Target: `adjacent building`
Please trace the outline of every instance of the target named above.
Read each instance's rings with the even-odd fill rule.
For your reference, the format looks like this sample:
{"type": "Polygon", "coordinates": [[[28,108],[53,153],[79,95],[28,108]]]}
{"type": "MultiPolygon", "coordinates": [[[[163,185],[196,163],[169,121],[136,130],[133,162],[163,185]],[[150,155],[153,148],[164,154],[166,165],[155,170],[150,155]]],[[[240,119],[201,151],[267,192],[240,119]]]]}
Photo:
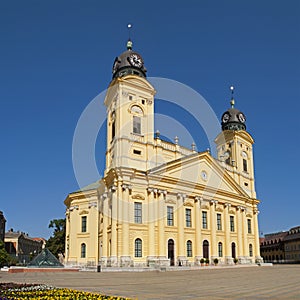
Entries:
{"type": "Polygon", "coordinates": [[[65,200],[66,210],[66,246],[65,261],[67,265],[95,266],[100,264],[104,267],[151,267],[189,265],[200,265],[200,258],[208,258],[212,262],[214,258],[218,258],[221,264],[232,264],[235,257],[242,263],[254,263],[261,260],[260,254],[258,228],[258,206],[260,202],[256,197],[253,155],[253,138],[246,129],[244,113],[235,108],[233,98],[230,107],[222,116],[221,123],[222,130],[215,140],[217,151],[217,157],[213,157],[209,151],[197,152],[194,147],[190,149],[181,146],[176,138],[174,143],[164,140],[159,134],[155,134],[154,123],[155,87],[147,80],[144,62],[140,54],[132,49],[132,42],[128,41],[126,50],[114,60],[113,74],[104,103],[107,109],[107,139],[106,166],[103,178],[80,190],[69,194],[65,200]]]}
{"type": "Polygon", "coordinates": [[[35,240],[35,239],[30,237],[26,234],[22,232],[15,232],[11,230],[5,233],[5,247],[6,251],[20,263],[25,264],[26,264],[32,260],[37,254],[41,252],[43,245],[43,241],[38,239],[39,240],[35,240]]]}
{"type": "Polygon", "coordinates": [[[284,237],[285,238],[287,234],[286,230],[281,232],[266,234],[265,236],[261,241],[260,248],[260,252],[262,257],[265,262],[279,263],[283,263],[285,260],[284,237]]]}
{"type": "Polygon", "coordinates": [[[290,229],[284,239],[285,259],[286,263],[300,263],[300,226],[298,226],[290,229]]]}
{"type": "Polygon", "coordinates": [[[261,242],[260,247],[261,255],[266,262],[279,263],[300,263],[300,226],[291,228],[287,231],[284,231],[276,233],[266,234],[264,239],[261,242]]]}

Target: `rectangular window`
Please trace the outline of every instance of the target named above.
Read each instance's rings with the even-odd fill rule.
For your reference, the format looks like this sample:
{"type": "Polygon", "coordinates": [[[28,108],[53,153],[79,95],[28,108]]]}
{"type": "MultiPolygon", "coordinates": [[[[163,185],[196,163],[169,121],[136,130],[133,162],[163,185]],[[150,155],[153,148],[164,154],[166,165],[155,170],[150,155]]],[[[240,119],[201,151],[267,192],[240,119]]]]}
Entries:
{"type": "Polygon", "coordinates": [[[167,206],[167,225],[170,226],[174,226],[174,221],[173,217],[174,217],[173,211],[173,207],[171,206],[167,206]]]}
{"type": "Polygon", "coordinates": [[[192,227],[191,220],[191,209],[186,208],[185,213],[186,211],[186,227],[192,227]]]}
{"type": "Polygon", "coordinates": [[[138,150],[134,149],[133,152],[134,154],[141,155],[141,150],[138,150]]]}
{"type": "Polygon", "coordinates": [[[203,229],[207,229],[207,213],[208,212],[204,211],[202,213],[202,227],[203,229]]]}
{"type": "Polygon", "coordinates": [[[248,234],[251,234],[252,233],[251,224],[251,219],[247,219],[248,230],[248,234]]]}
{"type": "Polygon", "coordinates": [[[233,232],[235,231],[234,224],[234,216],[230,216],[230,231],[233,232]]]}
{"type": "Polygon", "coordinates": [[[246,172],[247,172],[247,160],[245,159],[243,159],[243,171],[246,172]]]}
{"type": "Polygon", "coordinates": [[[217,230],[222,230],[221,216],[222,215],[218,213],[217,216],[217,230]]]}
{"type": "Polygon", "coordinates": [[[81,232],[87,232],[87,216],[82,216],[81,221],[81,232]]]}
{"type": "Polygon", "coordinates": [[[141,134],[141,118],[137,116],[133,116],[133,133],[137,134],[141,134]]]}
{"type": "Polygon", "coordinates": [[[141,224],[142,222],[142,203],[136,202],[134,204],[134,219],[135,223],[141,224]]]}

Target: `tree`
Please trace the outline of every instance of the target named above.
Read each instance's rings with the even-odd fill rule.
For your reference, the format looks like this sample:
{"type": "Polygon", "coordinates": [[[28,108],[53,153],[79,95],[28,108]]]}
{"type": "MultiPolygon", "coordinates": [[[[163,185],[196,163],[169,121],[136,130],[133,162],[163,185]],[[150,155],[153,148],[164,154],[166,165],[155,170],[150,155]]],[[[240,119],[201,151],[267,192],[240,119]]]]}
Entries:
{"type": "Polygon", "coordinates": [[[5,246],[4,242],[0,240],[0,267],[14,265],[12,264],[16,264],[16,262],[7,252],[6,253],[5,246]]]}
{"type": "Polygon", "coordinates": [[[54,230],[53,234],[48,240],[46,244],[46,246],[57,258],[59,253],[64,254],[65,252],[65,244],[66,224],[66,220],[64,219],[54,219],[50,221],[48,228],[54,228],[54,230]]]}

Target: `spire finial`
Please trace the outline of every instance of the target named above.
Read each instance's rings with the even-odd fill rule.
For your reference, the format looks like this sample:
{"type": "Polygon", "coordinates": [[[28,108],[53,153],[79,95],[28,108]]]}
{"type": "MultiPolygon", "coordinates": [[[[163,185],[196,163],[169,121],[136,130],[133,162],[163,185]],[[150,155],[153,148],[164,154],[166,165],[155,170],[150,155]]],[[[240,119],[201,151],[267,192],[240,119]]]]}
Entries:
{"type": "Polygon", "coordinates": [[[234,86],[232,85],[230,86],[231,94],[231,99],[230,103],[232,108],[234,108],[235,101],[234,100],[233,93],[234,95],[234,86]]]}
{"type": "Polygon", "coordinates": [[[131,32],[132,24],[129,23],[127,26],[128,30],[128,37],[127,46],[127,50],[132,50],[132,45],[131,36],[131,32]]]}

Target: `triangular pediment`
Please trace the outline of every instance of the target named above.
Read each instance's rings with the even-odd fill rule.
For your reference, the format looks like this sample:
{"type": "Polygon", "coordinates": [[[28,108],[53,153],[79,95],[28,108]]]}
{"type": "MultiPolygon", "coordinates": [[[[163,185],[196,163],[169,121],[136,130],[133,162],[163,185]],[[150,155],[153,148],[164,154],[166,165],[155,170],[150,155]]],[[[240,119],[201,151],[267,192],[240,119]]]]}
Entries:
{"type": "Polygon", "coordinates": [[[200,187],[208,191],[218,191],[219,193],[234,194],[243,197],[250,198],[247,194],[229,174],[226,170],[222,168],[208,152],[203,152],[190,155],[183,158],[172,161],[152,169],[148,171],[148,177],[152,176],[156,178],[161,177],[163,181],[168,182],[182,183],[188,186],[200,187]]]}

